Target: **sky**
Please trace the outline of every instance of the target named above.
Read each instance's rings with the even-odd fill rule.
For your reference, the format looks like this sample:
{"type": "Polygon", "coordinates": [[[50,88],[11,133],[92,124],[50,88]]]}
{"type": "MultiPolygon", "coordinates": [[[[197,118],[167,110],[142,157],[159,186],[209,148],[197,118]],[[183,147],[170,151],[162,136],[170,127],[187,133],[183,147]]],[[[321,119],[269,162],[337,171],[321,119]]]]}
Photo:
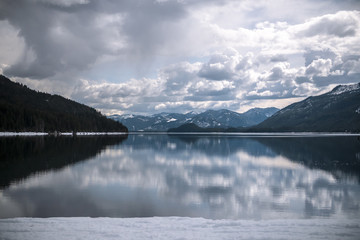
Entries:
{"type": "Polygon", "coordinates": [[[206,0],[4,0],[0,1],[0,73],[17,82],[21,82],[36,90],[57,94],[93,107],[105,114],[138,114],[149,115],[161,112],[174,112],[185,113],[191,111],[201,112],[207,109],[226,109],[242,112],[254,107],[276,107],[281,108],[310,96],[322,94],[337,85],[360,82],[360,0],[354,0],[206,0]]]}

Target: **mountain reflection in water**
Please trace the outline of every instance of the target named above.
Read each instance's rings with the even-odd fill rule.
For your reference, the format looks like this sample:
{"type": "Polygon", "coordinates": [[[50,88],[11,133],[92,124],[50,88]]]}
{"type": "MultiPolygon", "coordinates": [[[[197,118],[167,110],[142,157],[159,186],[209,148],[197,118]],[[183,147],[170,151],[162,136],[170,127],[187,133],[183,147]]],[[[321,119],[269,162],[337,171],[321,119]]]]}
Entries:
{"type": "MultiPolygon", "coordinates": [[[[67,216],[149,217],[154,216],[183,216],[213,218],[250,219],[303,218],[358,218],[360,214],[360,188],[359,184],[360,144],[355,137],[250,137],[211,135],[185,135],[173,136],[163,135],[128,135],[126,140],[115,145],[110,143],[85,161],[71,162],[65,167],[45,170],[40,173],[31,175],[19,182],[14,182],[0,191],[0,217],[28,216],[35,217],[67,216]]],[[[58,154],[69,151],[66,146],[58,146],[58,154]]],[[[89,152],[95,149],[89,146],[89,152]]]]}

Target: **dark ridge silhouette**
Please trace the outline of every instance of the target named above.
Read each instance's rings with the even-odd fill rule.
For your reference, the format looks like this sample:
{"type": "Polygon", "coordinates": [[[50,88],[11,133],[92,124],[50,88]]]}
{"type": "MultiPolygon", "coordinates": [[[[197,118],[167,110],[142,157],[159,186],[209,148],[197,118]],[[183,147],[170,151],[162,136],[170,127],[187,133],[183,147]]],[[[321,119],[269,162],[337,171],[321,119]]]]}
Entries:
{"type": "Polygon", "coordinates": [[[107,118],[93,108],[87,106],[65,98],[58,95],[53,95],[32,90],[26,86],[18,83],[13,82],[4,76],[0,74],[0,131],[10,131],[23,132],[27,131],[48,132],[61,131],[59,132],[80,131],[103,132],[127,132],[127,128],[120,123],[107,118]]]}

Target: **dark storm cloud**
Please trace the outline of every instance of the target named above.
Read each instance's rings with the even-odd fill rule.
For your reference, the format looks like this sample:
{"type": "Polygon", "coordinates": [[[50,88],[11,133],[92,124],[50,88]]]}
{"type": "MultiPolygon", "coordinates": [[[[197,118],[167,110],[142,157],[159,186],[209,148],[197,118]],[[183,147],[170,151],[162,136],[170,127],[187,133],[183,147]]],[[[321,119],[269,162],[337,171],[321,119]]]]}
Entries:
{"type": "Polygon", "coordinates": [[[233,75],[229,70],[224,68],[223,66],[219,64],[220,65],[204,65],[202,69],[201,69],[199,73],[199,77],[205,78],[211,80],[224,80],[231,79],[231,78],[233,75]]]}
{"type": "Polygon", "coordinates": [[[2,12],[1,19],[6,20],[16,28],[20,29],[19,35],[24,38],[27,49],[22,58],[14,65],[4,71],[5,75],[36,78],[43,78],[51,76],[65,69],[83,69],[96,59],[99,43],[99,39],[91,36],[96,36],[88,23],[92,21],[91,16],[84,11],[79,11],[84,9],[76,7],[78,12],[76,17],[44,3],[39,3],[32,1],[8,1],[4,0],[1,5],[2,12]]]}
{"type": "Polygon", "coordinates": [[[166,34],[172,22],[186,15],[184,8],[181,4],[172,1],[160,3],[149,1],[100,1],[73,1],[72,5],[64,1],[29,1],[21,0],[17,1],[5,0],[0,3],[0,20],[6,20],[19,31],[19,36],[23,37],[26,45],[26,50],[17,63],[5,69],[4,74],[11,76],[27,77],[39,79],[53,76],[58,72],[71,70],[80,71],[88,68],[102,55],[123,54],[128,57],[145,58],[161,47],[170,35],[166,34]],[[123,18],[121,22],[111,30],[123,34],[120,36],[125,43],[124,48],[113,50],[109,42],[106,31],[98,23],[101,14],[120,14],[123,18]]]}
{"type": "Polygon", "coordinates": [[[296,83],[299,84],[310,82],[310,79],[307,77],[299,76],[295,78],[296,83]]]}
{"type": "Polygon", "coordinates": [[[170,95],[176,94],[177,91],[180,91],[184,89],[188,83],[196,77],[196,69],[192,69],[194,68],[188,63],[182,63],[168,67],[163,71],[162,75],[166,81],[166,90],[169,96],[170,95]]]}
{"type": "Polygon", "coordinates": [[[345,75],[336,76],[338,75],[331,76],[327,76],[325,77],[317,76],[313,77],[314,83],[315,83],[317,87],[325,87],[329,85],[329,83],[336,84],[347,84],[357,82],[359,82],[360,77],[360,73],[355,73],[357,74],[345,75]]]}
{"type": "Polygon", "coordinates": [[[132,16],[125,19],[124,27],[123,29],[129,39],[129,43],[131,46],[131,50],[133,54],[138,54],[141,56],[145,56],[160,47],[167,40],[167,36],[173,34],[177,34],[171,29],[171,25],[174,21],[186,16],[186,12],[182,5],[174,1],[172,1],[161,3],[155,3],[151,1],[128,1],[132,3],[129,7],[128,13],[132,16]]]}
{"type": "Polygon", "coordinates": [[[236,65],[235,61],[239,60],[237,68],[245,68],[247,62],[247,58],[240,59],[238,58],[242,58],[236,50],[232,49],[228,49],[222,53],[214,54],[207,63],[204,63],[198,73],[198,76],[210,80],[230,80],[234,75],[234,66],[236,65]]]}
{"type": "Polygon", "coordinates": [[[190,96],[184,97],[184,100],[187,101],[223,101],[230,100],[234,99],[234,90],[229,88],[223,88],[225,89],[217,90],[206,90],[206,89],[199,91],[194,91],[190,90],[190,96]]]}
{"type": "Polygon", "coordinates": [[[278,67],[275,67],[271,69],[271,73],[269,77],[268,78],[269,81],[274,81],[279,80],[284,77],[284,73],[282,68],[278,67]]]}
{"type": "Polygon", "coordinates": [[[294,95],[290,93],[286,93],[286,94],[278,92],[274,92],[270,95],[260,95],[263,93],[261,92],[258,93],[260,94],[254,95],[245,96],[244,99],[249,100],[271,100],[282,99],[291,98],[302,97],[298,95],[294,95]]]}

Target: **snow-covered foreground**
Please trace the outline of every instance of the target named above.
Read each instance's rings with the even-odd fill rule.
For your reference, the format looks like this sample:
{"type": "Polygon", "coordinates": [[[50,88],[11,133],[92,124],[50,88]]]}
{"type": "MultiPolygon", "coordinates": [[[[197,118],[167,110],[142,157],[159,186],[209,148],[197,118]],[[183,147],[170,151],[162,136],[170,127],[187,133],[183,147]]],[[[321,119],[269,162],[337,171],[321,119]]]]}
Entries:
{"type": "Polygon", "coordinates": [[[357,239],[360,235],[360,221],[345,219],[341,221],[330,219],[267,220],[258,221],[248,220],[212,220],[200,218],[160,217],[154,217],[152,218],[24,218],[0,219],[0,239],[5,240],[34,239],[38,240],[85,239],[101,239],[105,240],[110,239],[357,239]]]}

